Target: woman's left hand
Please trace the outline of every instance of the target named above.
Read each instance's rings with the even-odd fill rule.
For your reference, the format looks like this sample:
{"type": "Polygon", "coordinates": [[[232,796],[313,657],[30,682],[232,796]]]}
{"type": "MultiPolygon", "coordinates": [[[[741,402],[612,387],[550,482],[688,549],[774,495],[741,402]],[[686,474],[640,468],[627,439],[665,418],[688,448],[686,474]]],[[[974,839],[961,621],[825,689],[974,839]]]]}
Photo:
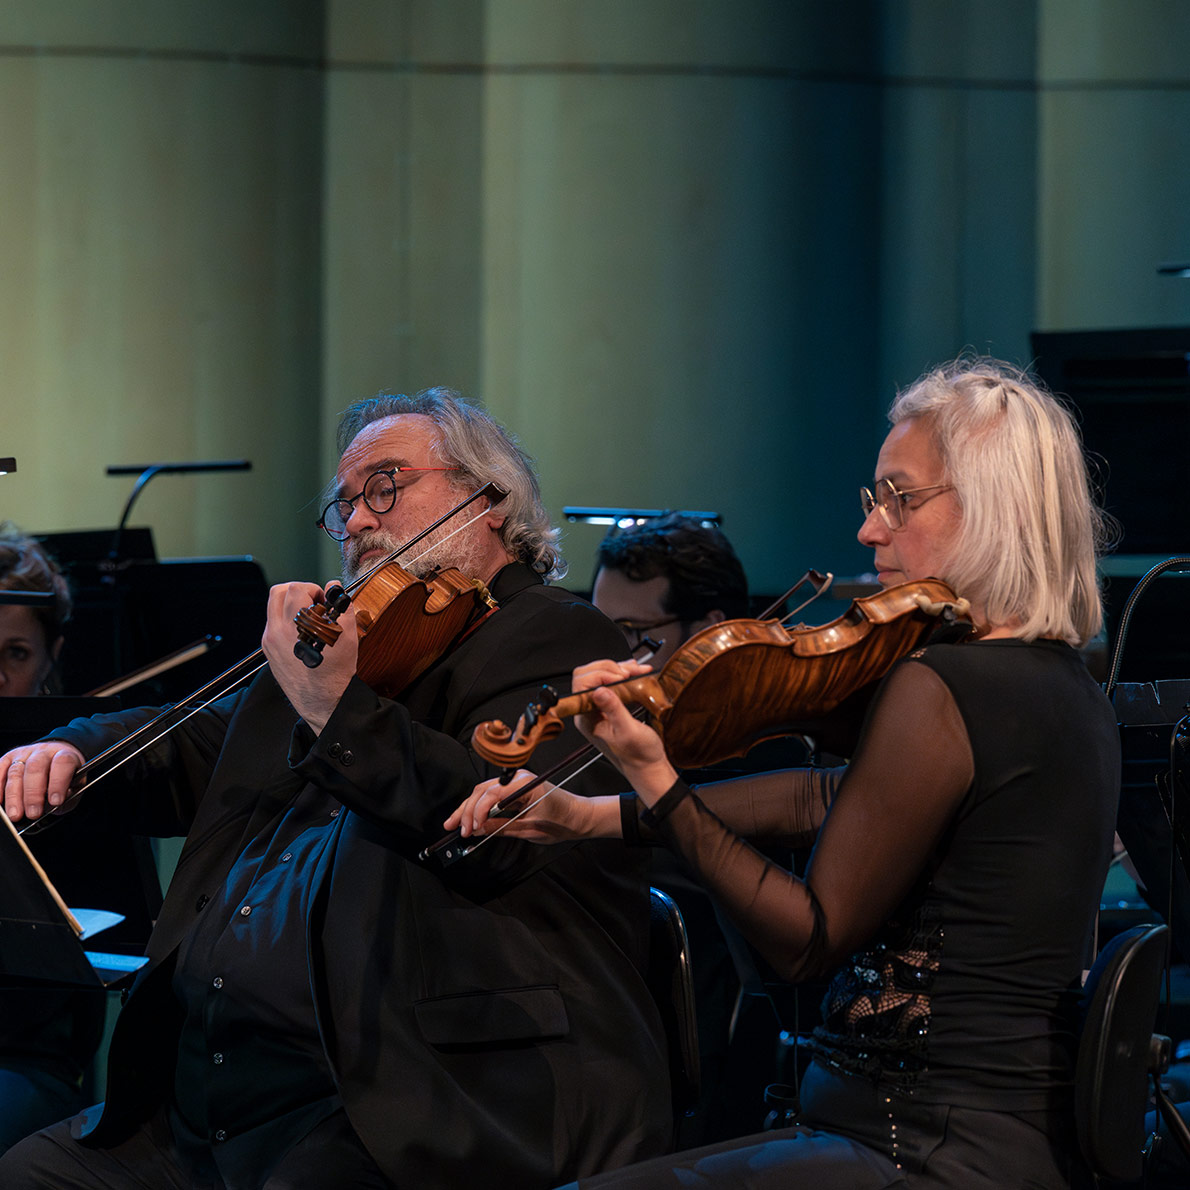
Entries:
{"type": "Polygon", "coordinates": [[[602,660],[578,667],[573,672],[573,692],[589,691],[596,707],[593,711],[576,717],[576,722],[582,732],[622,773],[647,805],[653,805],[673,784],[678,777],[666,755],[662,739],[654,729],[633,716],[615,693],[602,687],[651,672],[651,667],[634,661],[621,662],[602,660]]]}

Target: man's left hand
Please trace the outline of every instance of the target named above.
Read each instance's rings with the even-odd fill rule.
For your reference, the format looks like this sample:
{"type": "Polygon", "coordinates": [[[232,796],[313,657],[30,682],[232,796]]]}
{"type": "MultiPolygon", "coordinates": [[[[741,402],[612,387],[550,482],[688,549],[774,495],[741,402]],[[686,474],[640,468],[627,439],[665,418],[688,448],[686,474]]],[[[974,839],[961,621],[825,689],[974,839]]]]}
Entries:
{"type": "Polygon", "coordinates": [[[317,733],[321,732],[356,670],[358,651],[358,640],[354,609],[348,608],[337,620],[343,631],[335,643],[324,648],[322,664],[311,669],[294,654],[294,645],[298,639],[294,616],[312,604],[325,602],[323,590],[313,583],[294,582],[274,586],[270,589],[267,621],[262,640],[262,648],[275,678],[292,705],[305,722],[317,733]]]}

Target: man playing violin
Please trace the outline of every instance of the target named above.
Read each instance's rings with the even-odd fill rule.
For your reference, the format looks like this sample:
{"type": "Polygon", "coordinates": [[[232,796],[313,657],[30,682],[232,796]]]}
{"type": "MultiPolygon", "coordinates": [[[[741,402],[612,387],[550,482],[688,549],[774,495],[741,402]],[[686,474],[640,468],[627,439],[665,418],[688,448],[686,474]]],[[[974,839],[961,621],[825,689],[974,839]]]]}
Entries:
{"type": "MultiPolygon", "coordinates": [[[[791,981],[833,972],[802,1084],[798,1124],[581,1180],[582,1187],[720,1186],[753,1190],[806,1185],[821,1190],[1068,1187],[1075,1158],[1072,1099],[1078,996],[1113,840],[1120,761],[1115,715],[1076,652],[1102,621],[1094,558],[1103,534],[1072,417],[1028,375],[995,361],[961,359],[925,375],[895,400],[873,487],[862,489],[861,542],[871,547],[883,586],[935,577],[968,599],[976,633],[969,641],[934,641],[895,664],[874,695],[862,731],[842,777],[822,770],[794,770],[692,791],[679,780],[657,733],[633,717],[605,685],[645,671],[635,662],[598,661],[575,672],[575,688],[592,690],[595,708],[581,725],[633,786],[636,800],[550,796],[505,833],[532,839],[615,837],[647,832],[682,858],[779,974],[791,981]],[[784,871],[744,840],[817,836],[804,880],[784,871]]],[[[466,835],[482,832],[496,791],[484,784],[446,822],[466,835]]]]}
{"type": "MultiPolygon", "coordinates": [[[[248,688],[214,703],[113,774],[100,796],[135,831],[188,836],[147,954],[112,1040],[106,1104],[24,1141],[0,1163],[3,1185],[124,1187],[545,1186],[665,1151],[672,1126],[662,1038],[655,1008],[641,977],[647,942],[647,889],[641,864],[616,844],[489,847],[451,868],[417,858],[447,813],[485,772],[466,744],[477,722],[514,718],[544,681],[565,686],[573,666],[598,654],[626,655],[618,630],[592,607],[548,582],[564,569],[527,457],[489,417],[445,389],[414,396],[381,396],[350,407],[339,424],[340,465],[319,524],[342,546],[345,579],[350,581],[489,482],[509,494],[496,505],[480,499],[423,541],[404,565],[427,578],[449,566],[484,584],[499,607],[394,698],[381,697],[355,674],[366,646],[350,606],[338,620],[344,631],[314,668],[295,657],[295,614],[324,597],[315,584],[291,583],[272,588],[262,647],[270,665],[248,688]]],[[[62,807],[79,764],[150,717],[146,709],[80,721],[0,759],[5,808],[16,822],[62,807]]],[[[558,740],[556,756],[573,751],[574,741],[558,740]]]]}
{"type": "MultiPolygon", "coordinates": [[[[764,1114],[763,1088],[778,1078],[779,1034],[782,1024],[751,951],[702,885],[666,849],[650,849],[650,881],[677,901],[689,937],[700,1054],[701,1102],[683,1124],[683,1138],[694,1144],[755,1130],[764,1114]]],[[[610,529],[598,547],[591,601],[618,624],[634,652],[648,638],[658,643],[647,660],[656,673],[683,644],[706,627],[749,615],[749,593],[745,569],[725,533],[717,525],[671,510],[637,524],[610,529]]],[[[763,744],[747,756],[726,761],[713,772],[685,776],[690,780],[720,780],[730,775],[802,763],[806,750],[793,739],[763,744]]]]}

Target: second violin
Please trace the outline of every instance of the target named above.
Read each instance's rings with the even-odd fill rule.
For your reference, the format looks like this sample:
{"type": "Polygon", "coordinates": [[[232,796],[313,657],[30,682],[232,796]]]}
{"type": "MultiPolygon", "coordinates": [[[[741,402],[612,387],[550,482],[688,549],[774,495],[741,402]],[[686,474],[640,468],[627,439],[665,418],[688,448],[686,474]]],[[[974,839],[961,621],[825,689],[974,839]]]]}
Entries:
{"type": "MultiPolygon", "coordinates": [[[[939,579],[908,582],[853,601],[846,612],[823,626],[786,628],[777,620],[730,620],[710,626],[688,640],[657,674],[647,674],[608,687],[627,705],[640,705],[662,738],[671,761],[680,768],[701,767],[743,754],[760,741],[815,729],[850,696],[880,679],[897,660],[922,643],[943,621],[967,623],[967,604],[939,579]]],[[[512,730],[498,720],[480,724],[473,733],[472,746],[484,760],[508,770],[524,765],[540,743],[560,733],[563,719],[591,709],[587,692],[559,698],[547,687],[541,699],[529,707],[512,730]]]]}

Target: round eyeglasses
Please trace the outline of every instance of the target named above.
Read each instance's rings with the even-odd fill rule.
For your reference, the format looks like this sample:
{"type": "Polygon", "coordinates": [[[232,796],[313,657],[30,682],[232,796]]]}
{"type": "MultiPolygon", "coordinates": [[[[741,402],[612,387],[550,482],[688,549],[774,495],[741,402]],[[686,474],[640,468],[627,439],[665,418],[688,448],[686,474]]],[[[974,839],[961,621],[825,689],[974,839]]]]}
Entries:
{"type": "Polygon", "coordinates": [[[903,527],[906,512],[925,504],[924,500],[913,506],[909,506],[909,497],[922,492],[933,491],[937,494],[954,487],[950,484],[936,484],[901,490],[889,479],[881,479],[875,483],[875,493],[865,486],[860,488],[861,508],[866,519],[878,507],[888,528],[895,531],[903,527]]]}
{"type": "Polygon", "coordinates": [[[349,536],[346,526],[352,515],[356,502],[362,498],[367,508],[377,515],[383,515],[393,508],[399,491],[411,485],[421,475],[428,472],[457,472],[463,470],[458,467],[407,467],[403,466],[376,471],[367,478],[361,491],[350,498],[338,498],[329,502],[316,523],[336,542],[344,542],[349,536]]]}

